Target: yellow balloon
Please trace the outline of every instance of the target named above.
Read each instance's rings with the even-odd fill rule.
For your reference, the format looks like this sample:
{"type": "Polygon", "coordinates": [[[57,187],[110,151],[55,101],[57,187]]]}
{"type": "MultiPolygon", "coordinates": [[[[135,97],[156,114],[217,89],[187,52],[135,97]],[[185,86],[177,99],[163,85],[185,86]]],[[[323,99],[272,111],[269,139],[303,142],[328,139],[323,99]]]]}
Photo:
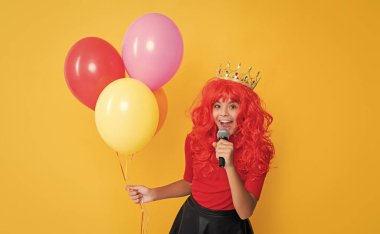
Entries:
{"type": "Polygon", "coordinates": [[[157,128],[159,116],[159,108],[155,97],[151,90],[146,85],[140,81],[129,78],[123,78],[114,81],[107,86],[101,93],[97,101],[95,109],[95,120],[98,131],[102,138],[111,148],[120,153],[129,155],[135,153],[143,148],[151,139],[154,135],[157,128]]]}

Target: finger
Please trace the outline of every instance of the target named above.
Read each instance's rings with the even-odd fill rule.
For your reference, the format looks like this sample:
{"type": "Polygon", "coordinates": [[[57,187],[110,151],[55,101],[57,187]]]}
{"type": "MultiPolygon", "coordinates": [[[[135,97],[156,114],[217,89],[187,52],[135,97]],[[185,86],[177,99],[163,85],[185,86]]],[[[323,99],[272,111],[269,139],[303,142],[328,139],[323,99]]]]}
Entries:
{"type": "Polygon", "coordinates": [[[225,157],[227,154],[224,152],[219,151],[217,152],[216,153],[217,157],[225,157]]]}
{"type": "Polygon", "coordinates": [[[228,147],[220,147],[216,148],[215,152],[232,152],[232,148],[228,147]]]}
{"type": "Polygon", "coordinates": [[[216,153],[217,157],[230,158],[230,152],[218,152],[216,153]]]}
{"type": "Polygon", "coordinates": [[[218,142],[217,146],[229,146],[233,147],[233,143],[226,141],[221,141],[219,142],[218,142]]]}
{"type": "Polygon", "coordinates": [[[233,149],[233,148],[225,146],[220,146],[216,148],[215,151],[216,152],[225,152],[230,151],[230,153],[233,149]]]}
{"type": "Polygon", "coordinates": [[[138,191],[132,190],[134,191],[130,191],[129,194],[130,196],[134,196],[139,194],[138,191]]]}
{"type": "Polygon", "coordinates": [[[141,190],[145,187],[143,186],[137,185],[139,186],[132,186],[130,187],[130,191],[134,191],[141,192],[141,190]]]}
{"type": "Polygon", "coordinates": [[[223,148],[219,148],[215,151],[217,152],[222,153],[228,153],[232,152],[232,149],[228,147],[224,147],[223,148]]]}
{"type": "Polygon", "coordinates": [[[218,144],[228,143],[232,143],[228,141],[223,139],[220,139],[218,142],[218,144]]]}
{"type": "Polygon", "coordinates": [[[219,158],[223,158],[227,157],[227,155],[222,153],[218,154],[216,154],[216,157],[219,158]]]}
{"type": "Polygon", "coordinates": [[[218,151],[233,151],[233,147],[229,146],[221,145],[223,146],[219,146],[215,148],[217,152],[218,151]]]}
{"type": "Polygon", "coordinates": [[[142,197],[142,195],[138,194],[139,195],[134,195],[130,196],[132,200],[135,200],[143,198],[142,197]]]}
{"type": "Polygon", "coordinates": [[[132,191],[130,190],[135,190],[139,187],[136,185],[127,185],[128,190],[132,191]]]}

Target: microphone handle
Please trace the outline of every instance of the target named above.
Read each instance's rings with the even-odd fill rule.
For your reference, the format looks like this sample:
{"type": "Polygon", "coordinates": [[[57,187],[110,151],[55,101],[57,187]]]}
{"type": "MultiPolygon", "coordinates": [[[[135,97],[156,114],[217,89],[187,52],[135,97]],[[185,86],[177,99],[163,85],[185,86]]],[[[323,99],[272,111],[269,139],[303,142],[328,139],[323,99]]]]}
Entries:
{"type": "Polygon", "coordinates": [[[224,168],[225,166],[225,159],[222,157],[217,158],[219,159],[219,166],[220,168],[224,168]]]}
{"type": "MultiPolygon", "coordinates": [[[[225,159],[222,157],[217,158],[219,159],[219,166],[220,168],[224,168],[225,166],[225,159]]],[[[230,139],[228,137],[224,136],[220,138],[218,138],[218,140],[223,139],[228,141],[230,139]]]]}

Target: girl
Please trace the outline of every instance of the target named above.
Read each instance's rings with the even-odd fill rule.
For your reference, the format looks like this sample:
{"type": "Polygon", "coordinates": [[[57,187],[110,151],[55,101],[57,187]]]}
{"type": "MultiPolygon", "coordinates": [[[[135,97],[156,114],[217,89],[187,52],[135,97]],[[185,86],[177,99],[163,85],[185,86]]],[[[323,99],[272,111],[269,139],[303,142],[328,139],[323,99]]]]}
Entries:
{"type": "Polygon", "coordinates": [[[234,79],[226,76],[222,78],[215,78],[209,81],[202,90],[200,103],[192,112],[193,129],[187,136],[185,143],[185,157],[186,165],[183,179],[162,187],[150,188],[143,186],[128,186],[127,189],[131,198],[135,203],[156,201],[162,199],[178,197],[190,195],[177,215],[170,231],[171,234],[231,233],[235,234],[254,233],[248,218],[252,215],[260,195],[264,180],[274,153],[273,145],[269,137],[268,128],[272,121],[272,116],[262,109],[259,97],[252,89],[256,84],[243,79],[234,79]],[[226,129],[230,136],[229,140],[216,140],[216,132],[221,129],[226,129]],[[224,169],[218,166],[218,157],[224,158],[225,162],[224,169]]]}

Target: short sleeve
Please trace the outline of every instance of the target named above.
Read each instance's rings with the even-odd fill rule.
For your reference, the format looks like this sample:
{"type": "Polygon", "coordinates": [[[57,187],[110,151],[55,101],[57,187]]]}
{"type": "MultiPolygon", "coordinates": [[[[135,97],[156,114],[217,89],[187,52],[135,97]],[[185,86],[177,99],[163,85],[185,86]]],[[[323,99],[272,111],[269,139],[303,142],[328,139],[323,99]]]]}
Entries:
{"type": "Polygon", "coordinates": [[[185,165],[184,180],[185,180],[191,183],[193,178],[193,173],[192,160],[193,162],[192,158],[190,144],[190,140],[189,136],[187,136],[185,142],[185,165]]]}
{"type": "Polygon", "coordinates": [[[245,188],[247,189],[249,193],[253,194],[256,197],[257,201],[260,197],[260,196],[264,182],[266,175],[266,173],[259,177],[255,177],[254,179],[250,179],[250,177],[247,178],[244,184],[245,188]]]}

